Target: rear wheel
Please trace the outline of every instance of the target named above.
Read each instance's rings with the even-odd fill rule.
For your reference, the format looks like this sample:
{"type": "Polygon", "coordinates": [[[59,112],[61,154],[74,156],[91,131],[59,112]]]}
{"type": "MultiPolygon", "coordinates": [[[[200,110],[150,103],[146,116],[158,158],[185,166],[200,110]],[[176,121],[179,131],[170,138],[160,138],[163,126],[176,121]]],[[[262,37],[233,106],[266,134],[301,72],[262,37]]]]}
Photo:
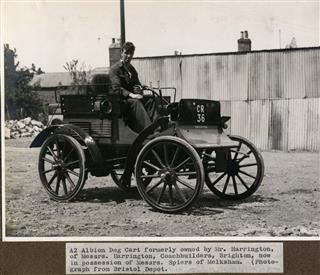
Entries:
{"type": "Polygon", "coordinates": [[[140,194],[147,203],[156,209],[165,212],[170,213],[182,211],[191,206],[203,189],[204,175],[203,167],[199,156],[195,149],[185,141],[179,138],[167,136],[165,137],[159,137],[154,139],[145,145],[138,156],[135,167],[135,172],[138,190],[140,194]]]}
{"type": "Polygon", "coordinates": [[[42,146],[40,151],[38,168],[40,177],[42,184],[49,195],[53,200],[60,201],[69,201],[75,198],[83,188],[86,179],[85,156],[83,149],[77,140],[70,136],[62,134],[54,134],[48,138],[42,146]]]}
{"type": "Polygon", "coordinates": [[[227,167],[226,171],[219,173],[215,173],[214,169],[210,169],[210,162],[214,164],[214,154],[213,152],[210,159],[205,167],[206,172],[206,183],[210,190],[220,198],[228,200],[238,200],[247,198],[255,192],[260,185],[264,175],[264,163],[261,155],[253,144],[245,138],[238,136],[228,136],[233,140],[238,142],[238,146],[234,149],[233,148],[229,149],[228,154],[227,167]]]}

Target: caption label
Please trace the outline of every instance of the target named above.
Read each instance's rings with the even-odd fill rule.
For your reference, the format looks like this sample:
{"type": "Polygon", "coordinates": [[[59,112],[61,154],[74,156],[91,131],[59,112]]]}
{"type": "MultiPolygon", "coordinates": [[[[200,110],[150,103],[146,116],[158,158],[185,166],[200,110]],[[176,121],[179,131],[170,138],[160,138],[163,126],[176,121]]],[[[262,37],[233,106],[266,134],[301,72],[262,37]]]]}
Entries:
{"type": "Polygon", "coordinates": [[[203,243],[199,242],[195,243],[167,243],[66,243],[66,274],[142,274],[147,273],[151,274],[186,273],[199,273],[232,272],[243,273],[247,272],[254,273],[283,273],[283,243],[203,243]]]}

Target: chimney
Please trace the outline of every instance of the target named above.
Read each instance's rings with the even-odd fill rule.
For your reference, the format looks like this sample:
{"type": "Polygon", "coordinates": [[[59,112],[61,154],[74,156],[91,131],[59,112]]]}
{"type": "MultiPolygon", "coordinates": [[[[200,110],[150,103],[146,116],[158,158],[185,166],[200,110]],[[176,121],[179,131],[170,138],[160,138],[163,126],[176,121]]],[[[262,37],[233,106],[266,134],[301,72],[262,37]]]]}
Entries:
{"type": "Polygon", "coordinates": [[[115,38],[112,38],[112,42],[110,46],[109,47],[109,57],[110,67],[114,64],[120,60],[121,54],[121,50],[120,41],[119,38],[117,42],[115,38]]]}
{"type": "Polygon", "coordinates": [[[241,52],[247,52],[251,51],[251,41],[248,37],[248,31],[241,31],[241,37],[242,38],[238,39],[238,51],[241,52]]]}

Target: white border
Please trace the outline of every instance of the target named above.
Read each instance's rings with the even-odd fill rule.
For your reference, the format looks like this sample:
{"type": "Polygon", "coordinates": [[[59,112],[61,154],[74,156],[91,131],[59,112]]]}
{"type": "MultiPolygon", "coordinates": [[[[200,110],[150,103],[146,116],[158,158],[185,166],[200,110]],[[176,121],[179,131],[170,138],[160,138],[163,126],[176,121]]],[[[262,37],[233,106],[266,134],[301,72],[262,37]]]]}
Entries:
{"type": "MultiPolygon", "coordinates": [[[[320,241],[320,236],[316,237],[235,237],[156,237],[7,237],[5,227],[5,149],[4,126],[4,66],[3,29],[3,20],[2,22],[3,6],[3,2],[12,3],[21,3],[42,2],[44,1],[10,1],[0,0],[0,28],[1,32],[0,36],[1,46],[0,50],[1,58],[1,105],[1,165],[2,169],[1,186],[2,194],[1,199],[2,211],[1,230],[3,242],[80,242],[125,242],[164,242],[169,241],[178,242],[201,241],[199,242],[214,241],[320,241]]],[[[218,0],[204,1],[202,2],[223,3],[230,3],[234,2],[241,3],[252,3],[256,2],[261,3],[299,3],[301,2],[306,3],[319,2],[312,0],[295,1],[289,0],[285,1],[281,0],[261,0],[257,1],[253,0],[249,1],[235,0],[228,0],[224,1],[218,0]]],[[[120,0],[103,0],[99,1],[95,0],[91,1],[84,0],[82,1],[76,0],[72,1],[72,0],[65,1],[61,0],[62,1],[46,1],[44,2],[67,3],[73,2],[71,3],[100,2],[117,2],[120,0]]],[[[194,1],[196,0],[164,0],[160,2],[199,2],[200,0],[194,1]]],[[[159,2],[156,0],[126,0],[129,2],[151,2],[149,1],[159,2]]]]}
{"type": "Polygon", "coordinates": [[[233,242],[244,241],[257,242],[294,241],[319,241],[320,237],[256,237],[6,237],[2,241],[9,242],[140,242],[203,242],[221,241],[226,242],[233,242]]]}
{"type": "Polygon", "coordinates": [[[3,21],[2,17],[3,11],[3,1],[0,0],[0,32],[1,32],[0,36],[0,40],[1,44],[0,47],[0,56],[1,54],[0,61],[1,66],[0,69],[1,75],[0,79],[1,83],[1,88],[0,92],[1,100],[0,105],[1,103],[1,158],[1,211],[1,230],[2,240],[4,240],[5,234],[5,147],[4,138],[5,133],[4,120],[5,122],[4,114],[5,116],[4,107],[4,56],[3,33],[3,21]]]}

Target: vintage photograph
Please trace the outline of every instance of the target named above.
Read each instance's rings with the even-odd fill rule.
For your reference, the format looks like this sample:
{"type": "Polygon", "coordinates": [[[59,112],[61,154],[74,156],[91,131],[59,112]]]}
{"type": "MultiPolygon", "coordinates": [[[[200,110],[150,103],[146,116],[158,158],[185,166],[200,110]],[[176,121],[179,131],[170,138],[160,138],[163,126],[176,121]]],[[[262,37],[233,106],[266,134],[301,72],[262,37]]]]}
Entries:
{"type": "Polygon", "coordinates": [[[78,237],[162,239],[169,238],[247,238],[316,239],[319,235],[319,148],[320,47],[319,42],[319,2],[290,2],[146,1],[84,1],[70,2],[58,1],[2,2],[2,52],[3,56],[2,111],[2,208],[2,231],[4,240],[23,240],[78,237]]]}

